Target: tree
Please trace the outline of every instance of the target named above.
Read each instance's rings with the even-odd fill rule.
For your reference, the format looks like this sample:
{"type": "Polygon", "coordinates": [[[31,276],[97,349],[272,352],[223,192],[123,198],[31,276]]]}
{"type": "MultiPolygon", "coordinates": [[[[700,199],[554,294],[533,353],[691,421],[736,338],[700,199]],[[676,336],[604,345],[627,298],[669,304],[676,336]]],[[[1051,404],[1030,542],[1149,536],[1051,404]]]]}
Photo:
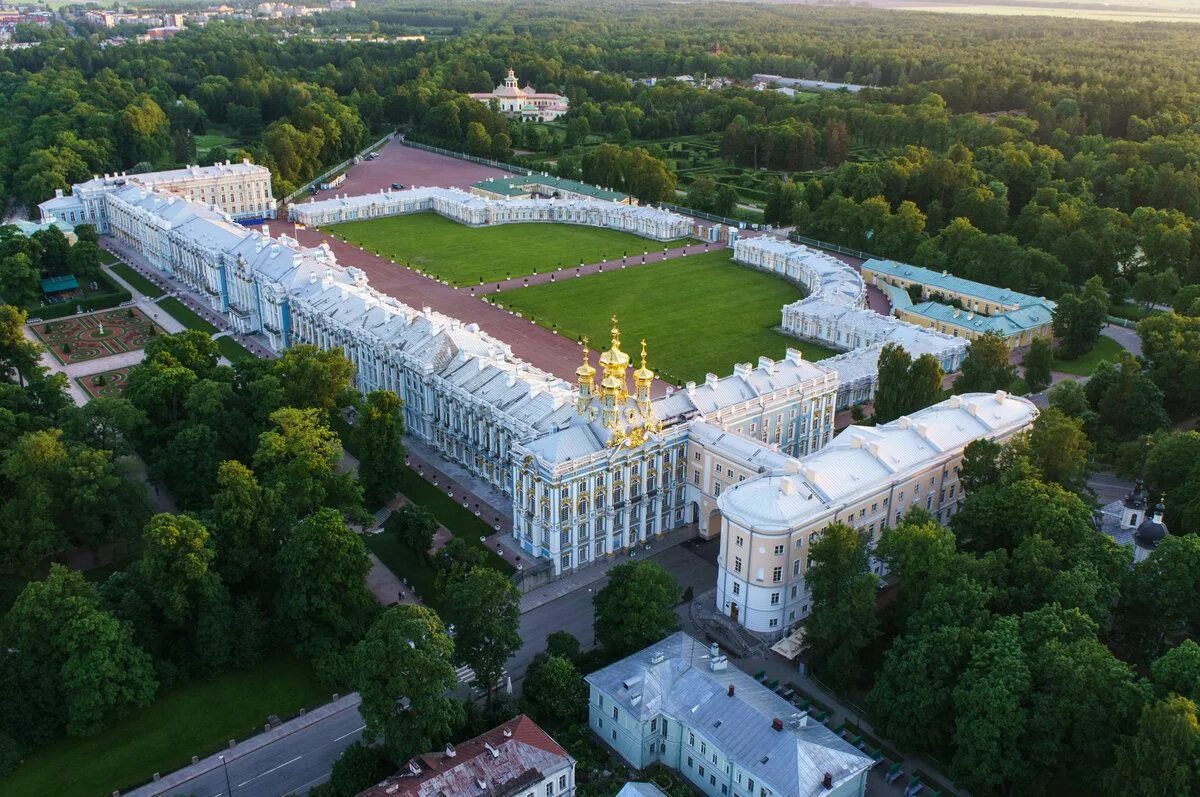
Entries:
{"type": "Polygon", "coordinates": [[[917,517],[911,509],[909,515],[903,522],[883,531],[875,551],[875,557],[886,564],[889,574],[898,578],[898,623],[903,627],[904,620],[923,605],[927,591],[946,580],[955,572],[957,561],[956,542],[953,534],[929,516],[917,517]]]}
{"type": "Polygon", "coordinates": [[[1049,387],[1051,383],[1051,370],[1053,355],[1052,348],[1049,342],[1043,338],[1035,338],[1022,359],[1023,376],[1031,393],[1039,393],[1049,387]]]}
{"type": "Polygon", "coordinates": [[[1155,273],[1144,271],[1138,274],[1132,289],[1133,296],[1144,305],[1147,310],[1156,304],[1170,302],[1175,295],[1180,289],[1180,280],[1174,269],[1168,268],[1162,271],[1155,273]]]}
{"type": "Polygon", "coordinates": [[[490,155],[492,143],[491,137],[481,123],[477,122],[470,122],[467,127],[466,140],[466,148],[469,153],[477,156],[486,157],[490,155]]]}
{"type": "Polygon", "coordinates": [[[1151,666],[1152,679],[1160,695],[1177,694],[1194,702],[1200,694],[1200,645],[1190,639],[1185,639],[1153,662],[1151,666]]]}
{"type": "Polygon", "coordinates": [[[605,650],[615,657],[625,656],[651,645],[678,628],[678,618],[674,611],[680,596],[679,587],[673,576],[655,562],[643,561],[622,564],[610,569],[608,584],[598,592],[593,600],[595,611],[594,627],[596,639],[605,650]]]}
{"type": "Polygon", "coordinates": [[[5,257],[0,257],[0,296],[11,305],[24,305],[37,299],[40,294],[40,274],[27,253],[17,252],[5,257]]]}
{"type": "Polygon", "coordinates": [[[322,350],[311,345],[303,344],[289,347],[275,363],[273,370],[283,388],[285,406],[299,408],[316,408],[327,416],[335,410],[348,404],[353,397],[352,386],[354,375],[354,366],[344,355],[340,348],[322,350]]]}
{"type": "Polygon", "coordinates": [[[1168,427],[1171,423],[1164,408],[1164,395],[1152,379],[1143,373],[1141,364],[1129,352],[1122,352],[1116,364],[1108,361],[1101,362],[1090,377],[1085,388],[1090,406],[1096,411],[1099,426],[1118,440],[1127,440],[1168,427]]]}
{"type": "Polygon", "coordinates": [[[1136,734],[1125,738],[1115,749],[1115,757],[1107,779],[1110,794],[1126,797],[1159,797],[1163,795],[1195,794],[1200,787],[1200,772],[1197,761],[1200,750],[1200,724],[1197,720],[1196,704],[1184,697],[1174,696],[1145,707],[1138,722],[1136,734]]]}
{"type": "Polygon", "coordinates": [[[955,750],[951,765],[954,779],[977,793],[1010,793],[1014,781],[1026,779],[1029,775],[1028,764],[1022,755],[1026,718],[1022,708],[1030,688],[1031,676],[1020,649],[1017,618],[1002,616],[984,636],[972,652],[968,666],[953,693],[956,713],[955,750]]]}
{"type": "Polygon", "coordinates": [[[361,495],[350,478],[335,471],[343,453],[339,439],[323,422],[320,410],[285,407],[270,414],[272,428],[259,435],[259,444],[253,459],[253,468],[264,488],[290,517],[303,517],[325,506],[356,507],[361,505],[361,495]]]}
{"type": "Polygon", "coordinates": [[[7,379],[14,377],[22,387],[37,371],[42,348],[23,337],[23,328],[27,318],[26,311],[4,303],[0,308],[0,377],[7,379]]]}
{"type": "Polygon", "coordinates": [[[1090,415],[1094,415],[1091,410],[1084,385],[1074,380],[1063,380],[1052,388],[1047,397],[1050,406],[1055,408],[1067,415],[1085,421],[1090,415]]]}
{"type": "Polygon", "coordinates": [[[45,579],[28,583],[0,624],[0,650],[7,651],[4,668],[0,668],[0,682],[10,703],[4,722],[26,740],[41,741],[63,728],[71,735],[91,734],[132,708],[149,704],[156,690],[151,662],[146,653],[134,644],[131,629],[105,611],[95,590],[81,575],[55,564],[45,579]]]}
{"type": "Polygon", "coordinates": [[[440,525],[437,519],[428,509],[423,506],[409,503],[391,513],[383,526],[385,532],[396,536],[398,540],[421,556],[427,559],[434,541],[434,537],[440,525]]]}
{"type": "Polygon", "coordinates": [[[215,541],[217,555],[213,566],[226,584],[232,587],[268,570],[278,545],[272,522],[272,512],[262,489],[252,471],[237,461],[229,460],[219,464],[216,475],[216,485],[211,508],[204,517],[215,541]]]}
{"type": "Polygon", "coordinates": [[[1098,340],[1108,313],[1107,301],[1097,296],[1078,296],[1072,293],[1067,293],[1059,297],[1058,303],[1053,315],[1053,332],[1058,339],[1062,356],[1066,359],[1074,359],[1092,350],[1098,340]]]}
{"type": "Polygon", "coordinates": [[[556,727],[563,727],[583,721],[586,717],[588,687],[573,663],[568,658],[552,655],[527,669],[523,692],[537,722],[556,727]]]}
{"type": "Polygon", "coordinates": [[[878,620],[875,614],[875,602],[878,579],[869,569],[869,554],[866,540],[860,532],[842,523],[834,523],[827,527],[809,549],[811,563],[804,577],[811,591],[811,612],[806,624],[805,653],[815,668],[834,688],[843,689],[852,686],[864,672],[860,654],[874,641],[878,631],[878,620]]]}
{"type": "Polygon", "coordinates": [[[209,334],[198,330],[185,330],[177,333],[155,336],[145,347],[145,360],[165,358],[161,361],[182,366],[202,379],[209,376],[217,364],[220,356],[220,350],[209,334]]]}
{"type": "Polygon", "coordinates": [[[463,579],[475,568],[488,566],[487,551],[481,546],[459,537],[452,537],[438,552],[432,563],[435,574],[435,589],[441,595],[453,584],[463,579]]]}
{"type": "Polygon", "coordinates": [[[1010,351],[1003,337],[995,333],[988,333],[972,339],[962,364],[960,374],[954,383],[955,393],[982,392],[993,392],[999,390],[1008,390],[1015,376],[1015,368],[1010,362],[1010,351]]]}
{"type": "Polygon", "coordinates": [[[962,491],[969,494],[981,488],[998,483],[1001,475],[1000,458],[1003,448],[1001,444],[986,438],[980,438],[973,441],[966,446],[959,470],[959,480],[962,491]]]}
{"type": "Polygon", "coordinates": [[[879,357],[879,384],[875,395],[874,414],[876,422],[885,423],[904,415],[929,406],[940,396],[943,373],[937,359],[931,355],[922,355],[914,361],[901,346],[889,343],[883,347],[879,357]]]}
{"type": "Polygon", "coordinates": [[[437,614],[426,607],[402,604],[388,609],[379,616],[353,651],[355,682],[361,697],[360,712],[366,725],[366,735],[369,740],[382,738],[393,760],[403,761],[417,753],[434,749],[447,740],[460,724],[462,713],[460,705],[445,694],[458,684],[453,662],[454,646],[437,614]]]}
{"type": "Polygon", "coordinates": [[[280,584],[276,598],[276,620],[296,652],[315,657],[331,653],[357,639],[371,619],[375,603],[364,582],[371,563],[361,537],[348,528],[338,512],[329,508],[319,510],[301,521],[275,557],[275,571],[280,584]]]}
{"type": "Polygon", "coordinates": [[[510,579],[491,567],[480,567],[470,571],[465,578],[450,585],[441,597],[440,603],[442,614],[455,630],[455,647],[458,658],[475,672],[479,684],[486,690],[489,703],[505,663],[522,646],[518,631],[520,623],[520,592],[510,579]]]}
{"type": "Polygon", "coordinates": [[[370,505],[381,505],[394,496],[402,484],[405,472],[404,423],[401,399],[390,390],[377,390],[369,393],[362,402],[353,433],[359,458],[358,477],[363,486],[365,498],[370,505]]]}
{"type": "Polygon", "coordinates": [[[1038,416],[1028,437],[1029,450],[1031,458],[1040,471],[1045,480],[1055,482],[1069,489],[1081,489],[1088,472],[1088,457],[1091,446],[1081,421],[1067,415],[1051,406],[1038,416]]]}
{"type": "Polygon", "coordinates": [[[1117,614],[1119,633],[1127,648],[1135,655],[1145,661],[1155,659],[1164,646],[1167,638],[1184,630],[1196,615],[1194,596],[1200,588],[1200,537],[1170,535],[1161,541],[1149,557],[1138,563],[1127,573],[1117,614]]]}
{"type": "Polygon", "coordinates": [[[575,636],[565,631],[554,631],[547,636],[547,655],[551,657],[558,656],[573,662],[577,660],[581,651],[580,642],[575,636]]]}
{"type": "Polygon", "coordinates": [[[383,749],[356,742],[343,750],[333,763],[327,787],[327,797],[354,797],[361,792],[380,782],[393,773],[394,766],[383,749]]]}
{"type": "Polygon", "coordinates": [[[68,269],[72,274],[81,281],[90,281],[97,280],[101,274],[101,250],[95,243],[80,241],[70,248],[67,261],[68,269]]]}

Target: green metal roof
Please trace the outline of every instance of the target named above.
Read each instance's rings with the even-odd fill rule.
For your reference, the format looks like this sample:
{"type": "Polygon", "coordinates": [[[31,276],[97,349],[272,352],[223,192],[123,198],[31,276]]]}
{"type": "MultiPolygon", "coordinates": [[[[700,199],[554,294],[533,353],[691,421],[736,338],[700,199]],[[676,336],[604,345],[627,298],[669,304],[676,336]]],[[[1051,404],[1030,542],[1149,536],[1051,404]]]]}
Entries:
{"type": "Polygon", "coordinates": [[[1055,303],[1045,298],[1024,294],[1010,289],[1000,288],[917,266],[888,260],[872,259],[863,264],[862,268],[924,285],[933,290],[949,291],[969,295],[995,303],[1025,307],[1034,304],[1046,306],[1052,311],[1056,307],[1055,303]]]}
{"type": "Polygon", "coordinates": [[[79,284],[76,278],[70,275],[53,277],[41,280],[40,285],[43,293],[48,294],[63,292],[78,289],[79,284]]]}
{"type": "Polygon", "coordinates": [[[487,179],[475,184],[474,187],[504,196],[518,196],[530,193],[532,186],[540,186],[551,191],[558,190],[604,200],[620,201],[625,199],[625,195],[577,181],[557,177],[540,175],[529,175],[487,179]]]}

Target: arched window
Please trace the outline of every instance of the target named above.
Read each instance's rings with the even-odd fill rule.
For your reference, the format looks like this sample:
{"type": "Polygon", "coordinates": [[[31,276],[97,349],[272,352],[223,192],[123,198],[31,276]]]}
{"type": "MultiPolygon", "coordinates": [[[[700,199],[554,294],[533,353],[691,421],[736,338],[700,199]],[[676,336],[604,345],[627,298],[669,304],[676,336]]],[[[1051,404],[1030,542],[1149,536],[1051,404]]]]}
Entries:
{"type": "Polygon", "coordinates": [[[634,478],[631,483],[631,491],[630,495],[631,499],[635,499],[639,497],[640,493],[640,482],[638,478],[634,478]]]}
{"type": "Polygon", "coordinates": [[[622,503],[623,497],[623,493],[621,485],[614,485],[613,492],[613,500],[614,504],[622,503]]]}
{"type": "Polygon", "coordinates": [[[605,503],[605,493],[601,491],[597,492],[594,500],[594,504],[596,511],[603,511],[605,503]]]}
{"type": "Polygon", "coordinates": [[[580,498],[577,504],[577,515],[583,516],[587,514],[587,503],[585,498],[580,498]]]}
{"type": "Polygon", "coordinates": [[[560,519],[565,520],[569,518],[571,509],[569,501],[563,501],[560,507],[560,519]]]}

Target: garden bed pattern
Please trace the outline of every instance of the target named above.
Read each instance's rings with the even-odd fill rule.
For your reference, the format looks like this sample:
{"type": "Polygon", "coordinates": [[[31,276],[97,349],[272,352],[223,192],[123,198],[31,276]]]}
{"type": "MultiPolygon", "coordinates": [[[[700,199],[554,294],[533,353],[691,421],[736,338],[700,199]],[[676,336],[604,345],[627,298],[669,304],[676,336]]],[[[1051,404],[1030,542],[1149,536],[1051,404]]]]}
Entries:
{"type": "Polygon", "coordinates": [[[62,364],[77,363],[142,349],[159,333],[158,328],[146,315],[136,308],[122,308],[35,324],[30,328],[62,364]]]}
{"type": "Polygon", "coordinates": [[[77,378],[76,381],[80,386],[90,397],[95,398],[107,397],[118,398],[123,394],[131,367],[124,367],[77,378]]]}

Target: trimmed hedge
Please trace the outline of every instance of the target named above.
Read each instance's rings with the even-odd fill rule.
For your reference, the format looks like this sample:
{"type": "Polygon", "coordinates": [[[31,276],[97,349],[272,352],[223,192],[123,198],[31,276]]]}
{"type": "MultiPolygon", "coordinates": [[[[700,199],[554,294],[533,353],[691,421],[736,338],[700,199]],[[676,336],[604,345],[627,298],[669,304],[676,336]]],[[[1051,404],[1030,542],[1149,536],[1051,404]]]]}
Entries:
{"type": "Polygon", "coordinates": [[[122,288],[118,288],[107,276],[102,274],[95,281],[110,288],[107,292],[99,293],[79,299],[44,305],[26,306],[29,318],[47,320],[61,318],[76,314],[76,308],[80,308],[85,312],[112,308],[132,299],[130,292],[122,288]]]}

